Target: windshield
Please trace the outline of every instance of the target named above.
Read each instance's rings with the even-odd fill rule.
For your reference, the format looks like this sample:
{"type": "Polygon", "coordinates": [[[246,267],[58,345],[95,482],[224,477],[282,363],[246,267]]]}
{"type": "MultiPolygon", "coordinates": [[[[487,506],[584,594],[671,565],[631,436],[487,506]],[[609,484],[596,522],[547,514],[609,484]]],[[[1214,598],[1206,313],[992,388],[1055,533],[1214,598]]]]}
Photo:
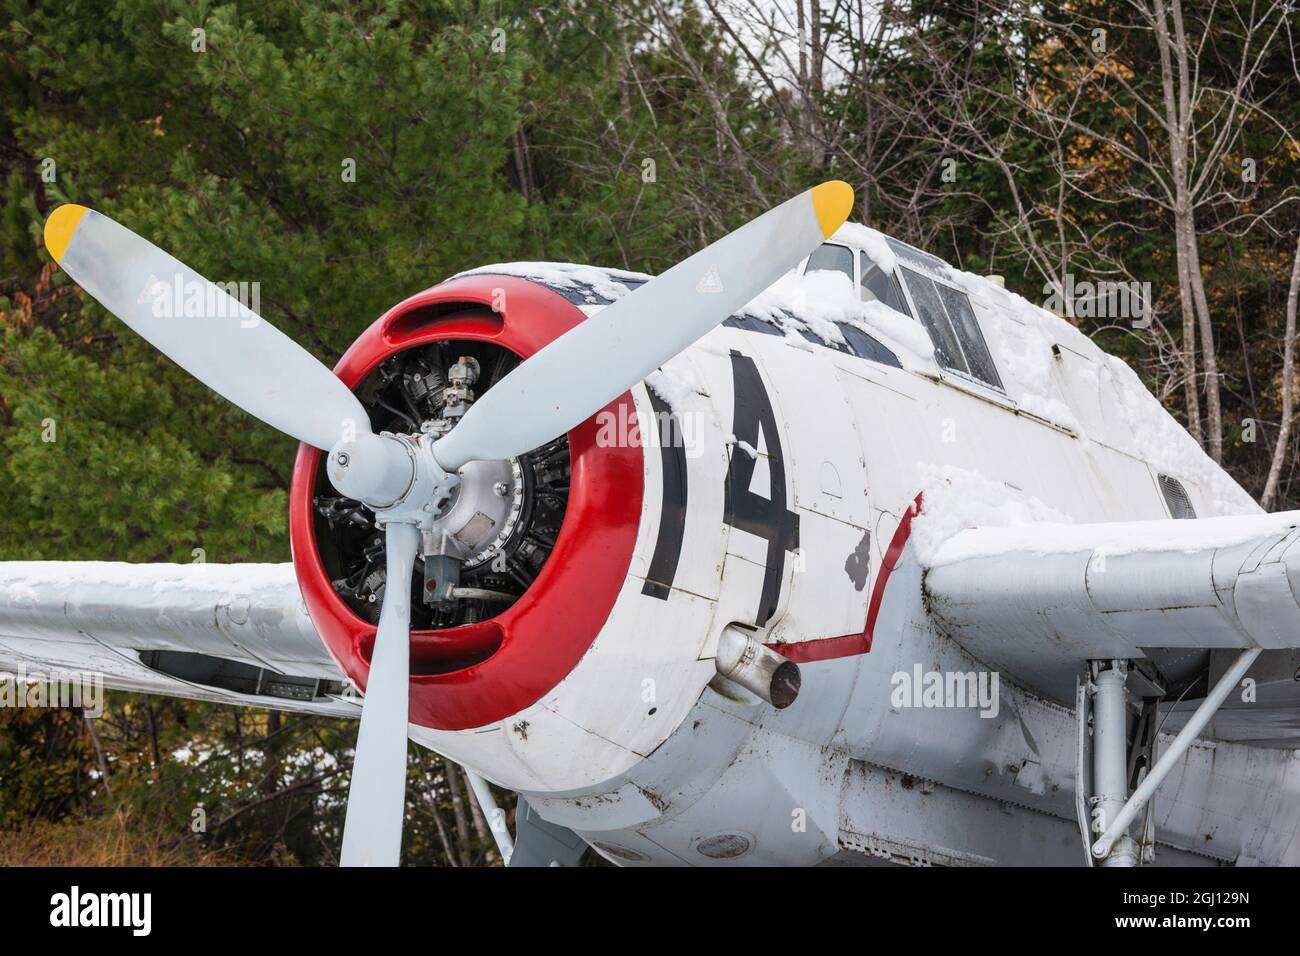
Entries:
{"type": "Polygon", "coordinates": [[[824,243],[815,250],[809,257],[804,274],[815,271],[840,271],[849,278],[850,282],[854,282],[854,259],[852,251],[844,246],[828,243],[824,243]]]}

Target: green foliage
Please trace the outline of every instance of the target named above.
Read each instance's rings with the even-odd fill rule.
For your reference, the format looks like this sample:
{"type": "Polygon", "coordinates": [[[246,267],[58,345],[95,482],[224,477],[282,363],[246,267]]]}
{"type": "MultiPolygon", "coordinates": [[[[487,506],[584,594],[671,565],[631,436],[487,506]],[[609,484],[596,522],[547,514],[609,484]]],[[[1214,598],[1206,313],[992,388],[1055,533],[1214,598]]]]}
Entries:
{"type": "MultiPolygon", "coordinates": [[[[527,256],[547,227],[506,174],[511,140],[524,110],[529,44],[490,51],[490,25],[473,5],[459,3],[205,4],[120,0],[113,3],[5,3],[0,10],[0,153],[7,165],[0,188],[0,492],[11,505],[0,529],[0,558],[190,561],[196,547],[211,561],[288,560],[286,491],[295,444],[211,394],[110,317],[50,266],[39,239],[45,214],[62,201],[98,207],[216,280],[258,282],[261,313],[329,363],[388,306],[456,271],[498,259],[527,256]]],[[[258,860],[327,864],[336,852],[355,724],[257,715],[114,694],[100,727],[114,791],[91,785],[95,764],[81,720],[39,712],[0,712],[1,824],[123,810],[182,840],[193,840],[191,814],[202,805],[211,824],[201,840],[258,860]]],[[[415,822],[407,859],[436,863],[445,850],[415,822]]],[[[450,814],[448,784],[441,774],[426,775],[425,791],[450,814]]],[[[488,849],[475,834],[473,860],[488,849]]]]}
{"type": "Polygon", "coordinates": [[[203,449],[190,442],[191,421],[166,384],[136,368],[104,367],[61,346],[50,332],[39,328],[29,335],[13,329],[5,333],[0,371],[0,390],[7,396],[11,425],[0,434],[5,466],[0,472],[0,493],[14,505],[0,533],[0,559],[104,558],[107,541],[114,557],[134,561],[189,561],[194,548],[202,548],[209,559],[265,560],[285,557],[286,497],[283,489],[258,488],[265,476],[222,459],[208,460],[203,449]]]}
{"type": "Polygon", "coordinates": [[[89,774],[94,758],[78,714],[69,710],[9,708],[0,711],[0,830],[19,828],[34,819],[57,820],[72,812],[93,793],[94,785],[89,774]]]}

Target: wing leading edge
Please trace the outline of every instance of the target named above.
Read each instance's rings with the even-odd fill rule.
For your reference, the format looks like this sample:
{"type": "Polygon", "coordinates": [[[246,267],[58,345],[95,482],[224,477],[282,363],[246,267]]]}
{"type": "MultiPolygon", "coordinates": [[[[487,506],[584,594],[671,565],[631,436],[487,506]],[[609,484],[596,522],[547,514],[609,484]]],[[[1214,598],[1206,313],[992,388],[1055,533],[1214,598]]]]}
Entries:
{"type": "Polygon", "coordinates": [[[928,605],[939,624],[978,659],[1056,701],[1071,706],[1082,661],[1112,658],[1147,660],[1166,687],[1175,687],[1226,658],[1223,652],[1253,648],[1265,649],[1251,673],[1261,676],[1261,699],[1239,712],[1232,738],[1300,747],[1300,684],[1292,679],[1300,647],[1300,512],[1191,520],[1162,520],[1080,525],[1049,524],[966,529],[952,536],[935,551],[924,579],[928,605]]]}
{"type": "Polygon", "coordinates": [[[291,564],[131,564],[108,562],[0,562],[0,678],[86,672],[99,676],[108,688],[343,717],[358,717],[361,703],[346,696],[346,679],[327,653],[308,618],[291,564]]]}

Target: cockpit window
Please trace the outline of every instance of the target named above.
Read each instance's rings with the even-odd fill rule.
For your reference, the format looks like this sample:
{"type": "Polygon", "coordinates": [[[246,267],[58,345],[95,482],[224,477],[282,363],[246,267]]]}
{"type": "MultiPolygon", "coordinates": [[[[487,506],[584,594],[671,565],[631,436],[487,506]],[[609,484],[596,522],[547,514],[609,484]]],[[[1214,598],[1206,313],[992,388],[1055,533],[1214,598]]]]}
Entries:
{"type": "Polygon", "coordinates": [[[824,243],[812,252],[808,260],[805,270],[805,274],[815,271],[840,271],[848,277],[851,283],[854,279],[854,259],[852,251],[844,246],[828,243],[824,243]]]}
{"type": "Polygon", "coordinates": [[[903,314],[911,315],[896,278],[891,273],[887,273],[864,257],[863,264],[863,275],[861,285],[861,297],[863,301],[879,301],[890,308],[903,314]]]}
{"type": "Polygon", "coordinates": [[[935,287],[951,321],[968,364],[970,376],[1001,390],[1002,385],[992,358],[966,293],[936,282],[935,287]]]}
{"type": "Polygon", "coordinates": [[[943,278],[949,278],[951,270],[947,263],[939,258],[893,238],[886,237],[886,243],[899,259],[914,267],[926,270],[943,278]]]}
{"type": "Polygon", "coordinates": [[[918,312],[918,317],[929,333],[935,347],[935,355],[939,364],[1002,391],[1002,385],[973,310],[965,293],[935,281],[904,266],[901,270],[918,312]]]}
{"type": "Polygon", "coordinates": [[[932,280],[902,266],[902,271],[917,309],[917,316],[925,327],[935,345],[935,355],[940,365],[970,375],[970,371],[932,280]]]}

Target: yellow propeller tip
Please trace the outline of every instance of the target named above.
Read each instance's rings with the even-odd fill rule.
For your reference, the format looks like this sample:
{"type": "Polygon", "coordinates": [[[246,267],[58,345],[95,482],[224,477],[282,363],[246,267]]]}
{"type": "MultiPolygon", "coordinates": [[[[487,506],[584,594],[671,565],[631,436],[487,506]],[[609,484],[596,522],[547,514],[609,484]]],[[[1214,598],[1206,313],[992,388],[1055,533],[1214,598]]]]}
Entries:
{"type": "Polygon", "coordinates": [[[75,204],[65,204],[56,208],[48,218],[44,228],[44,237],[45,245],[56,262],[60,262],[76,228],[88,209],[83,206],[75,204]]]}
{"type": "Polygon", "coordinates": [[[852,210],[855,198],[853,188],[844,181],[835,180],[823,183],[813,188],[811,192],[815,213],[824,237],[828,238],[845,222],[852,210]]]}

